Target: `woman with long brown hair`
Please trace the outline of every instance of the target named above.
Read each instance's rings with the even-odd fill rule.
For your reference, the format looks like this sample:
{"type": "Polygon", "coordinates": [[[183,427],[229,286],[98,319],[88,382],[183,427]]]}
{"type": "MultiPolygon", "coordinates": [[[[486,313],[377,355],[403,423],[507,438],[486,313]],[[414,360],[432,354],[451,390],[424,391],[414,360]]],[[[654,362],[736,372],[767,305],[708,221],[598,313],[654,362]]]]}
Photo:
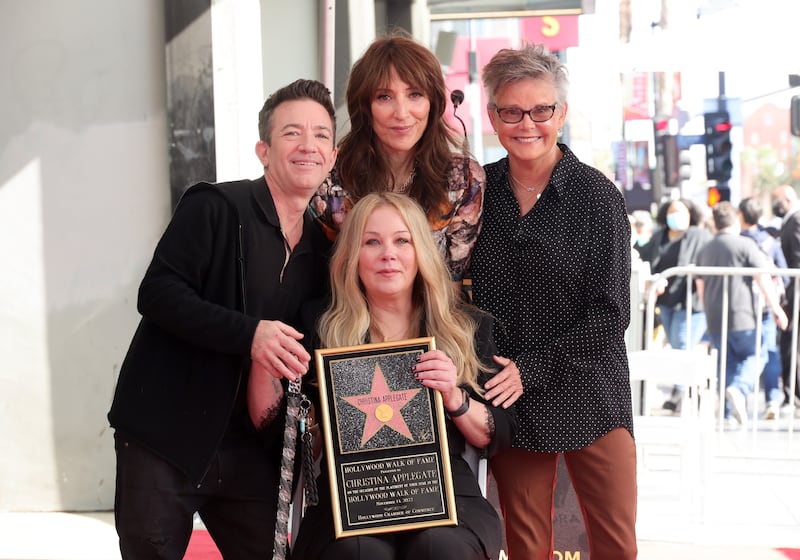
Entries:
{"type": "Polygon", "coordinates": [[[438,247],[445,258],[453,281],[460,282],[469,263],[472,248],[479,232],[485,180],[483,169],[464,149],[460,135],[444,119],[448,96],[440,63],[430,50],[401,31],[375,40],[351,69],[346,90],[346,99],[349,116],[349,132],[340,140],[337,166],[319,192],[324,200],[334,199],[318,217],[333,239],[340,226],[333,213],[334,209],[347,209],[369,192],[393,191],[409,195],[423,207],[438,247]]]}

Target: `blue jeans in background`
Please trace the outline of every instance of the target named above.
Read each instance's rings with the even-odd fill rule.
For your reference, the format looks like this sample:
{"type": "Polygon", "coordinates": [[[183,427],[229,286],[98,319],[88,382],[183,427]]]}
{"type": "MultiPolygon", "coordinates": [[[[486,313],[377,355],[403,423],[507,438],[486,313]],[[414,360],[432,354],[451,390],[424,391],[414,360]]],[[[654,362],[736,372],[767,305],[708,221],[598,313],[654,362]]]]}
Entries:
{"type": "Polygon", "coordinates": [[[706,331],[706,318],[704,312],[691,312],[691,339],[690,344],[687,344],[687,332],[686,309],[676,309],[659,304],[658,308],[660,317],[665,333],[667,340],[672,348],[677,349],[693,349],[702,339],[706,331]]]}
{"type": "MultiPolygon", "coordinates": [[[[756,345],[757,341],[755,329],[739,331],[729,331],[727,337],[726,360],[726,377],[725,384],[726,388],[733,387],[746,396],[752,393],[766,359],[765,348],[761,344],[761,357],[757,353],[756,345]]],[[[721,333],[708,333],[713,346],[717,349],[721,358],[721,333]]],[[[730,406],[726,398],[725,407],[725,418],[731,418],[730,406]]],[[[718,381],[721,376],[720,371],[721,359],[718,363],[718,381]]]]}

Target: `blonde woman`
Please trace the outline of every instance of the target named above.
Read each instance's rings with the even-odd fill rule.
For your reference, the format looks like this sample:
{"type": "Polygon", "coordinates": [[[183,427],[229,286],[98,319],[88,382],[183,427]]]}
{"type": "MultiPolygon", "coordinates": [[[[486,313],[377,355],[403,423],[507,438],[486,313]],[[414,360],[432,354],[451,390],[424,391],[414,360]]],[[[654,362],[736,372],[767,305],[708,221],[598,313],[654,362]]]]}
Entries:
{"type": "Polygon", "coordinates": [[[449,272],[433,240],[425,214],[416,202],[404,195],[388,192],[365,195],[351,210],[338,238],[331,264],[332,302],[320,320],[319,335],[322,347],[340,347],[372,342],[395,341],[434,335],[437,349],[423,353],[413,373],[420,384],[440,392],[447,415],[447,427],[459,526],[334,539],[333,520],[326,476],[320,477],[320,505],[307,510],[293,553],[295,559],[424,559],[428,558],[461,560],[497,558],[501,546],[502,526],[493,506],[482,497],[474,474],[461,456],[466,442],[491,454],[510,445],[517,427],[514,407],[500,408],[487,403],[480,388],[495,372],[491,356],[496,352],[491,334],[493,323],[491,317],[461,303],[449,279],[449,272]]]}

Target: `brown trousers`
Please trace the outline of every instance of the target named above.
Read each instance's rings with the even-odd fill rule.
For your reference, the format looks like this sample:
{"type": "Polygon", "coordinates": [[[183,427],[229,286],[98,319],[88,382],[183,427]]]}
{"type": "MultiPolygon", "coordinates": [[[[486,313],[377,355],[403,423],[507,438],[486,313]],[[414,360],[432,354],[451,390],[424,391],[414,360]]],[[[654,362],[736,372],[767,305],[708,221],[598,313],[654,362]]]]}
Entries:
{"type": "MultiPolygon", "coordinates": [[[[589,544],[589,555],[592,560],[634,560],[637,556],[637,545],[635,529],[637,506],[636,453],[634,440],[625,428],[620,427],[611,431],[583,449],[562,453],[582,511],[589,544]]],[[[556,481],[558,453],[530,452],[515,448],[500,453],[491,460],[491,469],[497,483],[500,502],[505,522],[508,560],[551,560],[553,552],[553,533],[554,493],[556,481]]]]}

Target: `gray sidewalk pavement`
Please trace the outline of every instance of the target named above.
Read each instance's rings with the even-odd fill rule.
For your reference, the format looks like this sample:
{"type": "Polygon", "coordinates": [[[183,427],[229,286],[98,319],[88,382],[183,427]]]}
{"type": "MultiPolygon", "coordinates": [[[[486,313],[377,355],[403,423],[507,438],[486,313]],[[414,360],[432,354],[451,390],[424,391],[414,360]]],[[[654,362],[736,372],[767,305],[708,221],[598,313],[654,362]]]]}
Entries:
{"type": "MultiPolygon", "coordinates": [[[[7,560],[120,560],[112,512],[82,513],[53,512],[49,513],[0,513],[0,559],[7,560]]],[[[749,540],[736,533],[743,532],[743,527],[736,526],[711,528],[705,537],[694,543],[640,539],[639,560],[786,560],[790,557],[780,552],[778,548],[793,548],[786,543],[793,543],[800,551],[800,531],[797,525],[793,527],[784,524],[771,526],[749,526],[747,532],[758,535],[753,540],[762,544],[739,544],[735,542],[749,540]],[[773,537],[777,541],[768,544],[773,537]],[[764,528],[770,529],[762,534],[764,528]]],[[[675,538],[666,531],[663,538],[675,538]]],[[[647,516],[647,507],[642,511],[647,516]]]]}
{"type": "MultiPolygon", "coordinates": [[[[651,445],[642,449],[639,467],[639,505],[637,531],[640,544],[639,560],[662,560],[679,558],[685,560],[783,560],[800,558],[800,434],[788,434],[785,420],[759,424],[757,432],[739,430],[710,433],[704,444],[708,453],[703,461],[694,456],[686,456],[683,449],[668,437],[664,438],[663,450],[651,445]],[[779,549],[794,549],[791,553],[782,553],[779,549]]],[[[120,560],[112,512],[76,513],[57,512],[43,513],[22,513],[0,512],[0,560],[120,560]]],[[[677,441],[692,435],[678,432],[677,441]]],[[[683,430],[676,422],[669,430],[683,430]]]]}

